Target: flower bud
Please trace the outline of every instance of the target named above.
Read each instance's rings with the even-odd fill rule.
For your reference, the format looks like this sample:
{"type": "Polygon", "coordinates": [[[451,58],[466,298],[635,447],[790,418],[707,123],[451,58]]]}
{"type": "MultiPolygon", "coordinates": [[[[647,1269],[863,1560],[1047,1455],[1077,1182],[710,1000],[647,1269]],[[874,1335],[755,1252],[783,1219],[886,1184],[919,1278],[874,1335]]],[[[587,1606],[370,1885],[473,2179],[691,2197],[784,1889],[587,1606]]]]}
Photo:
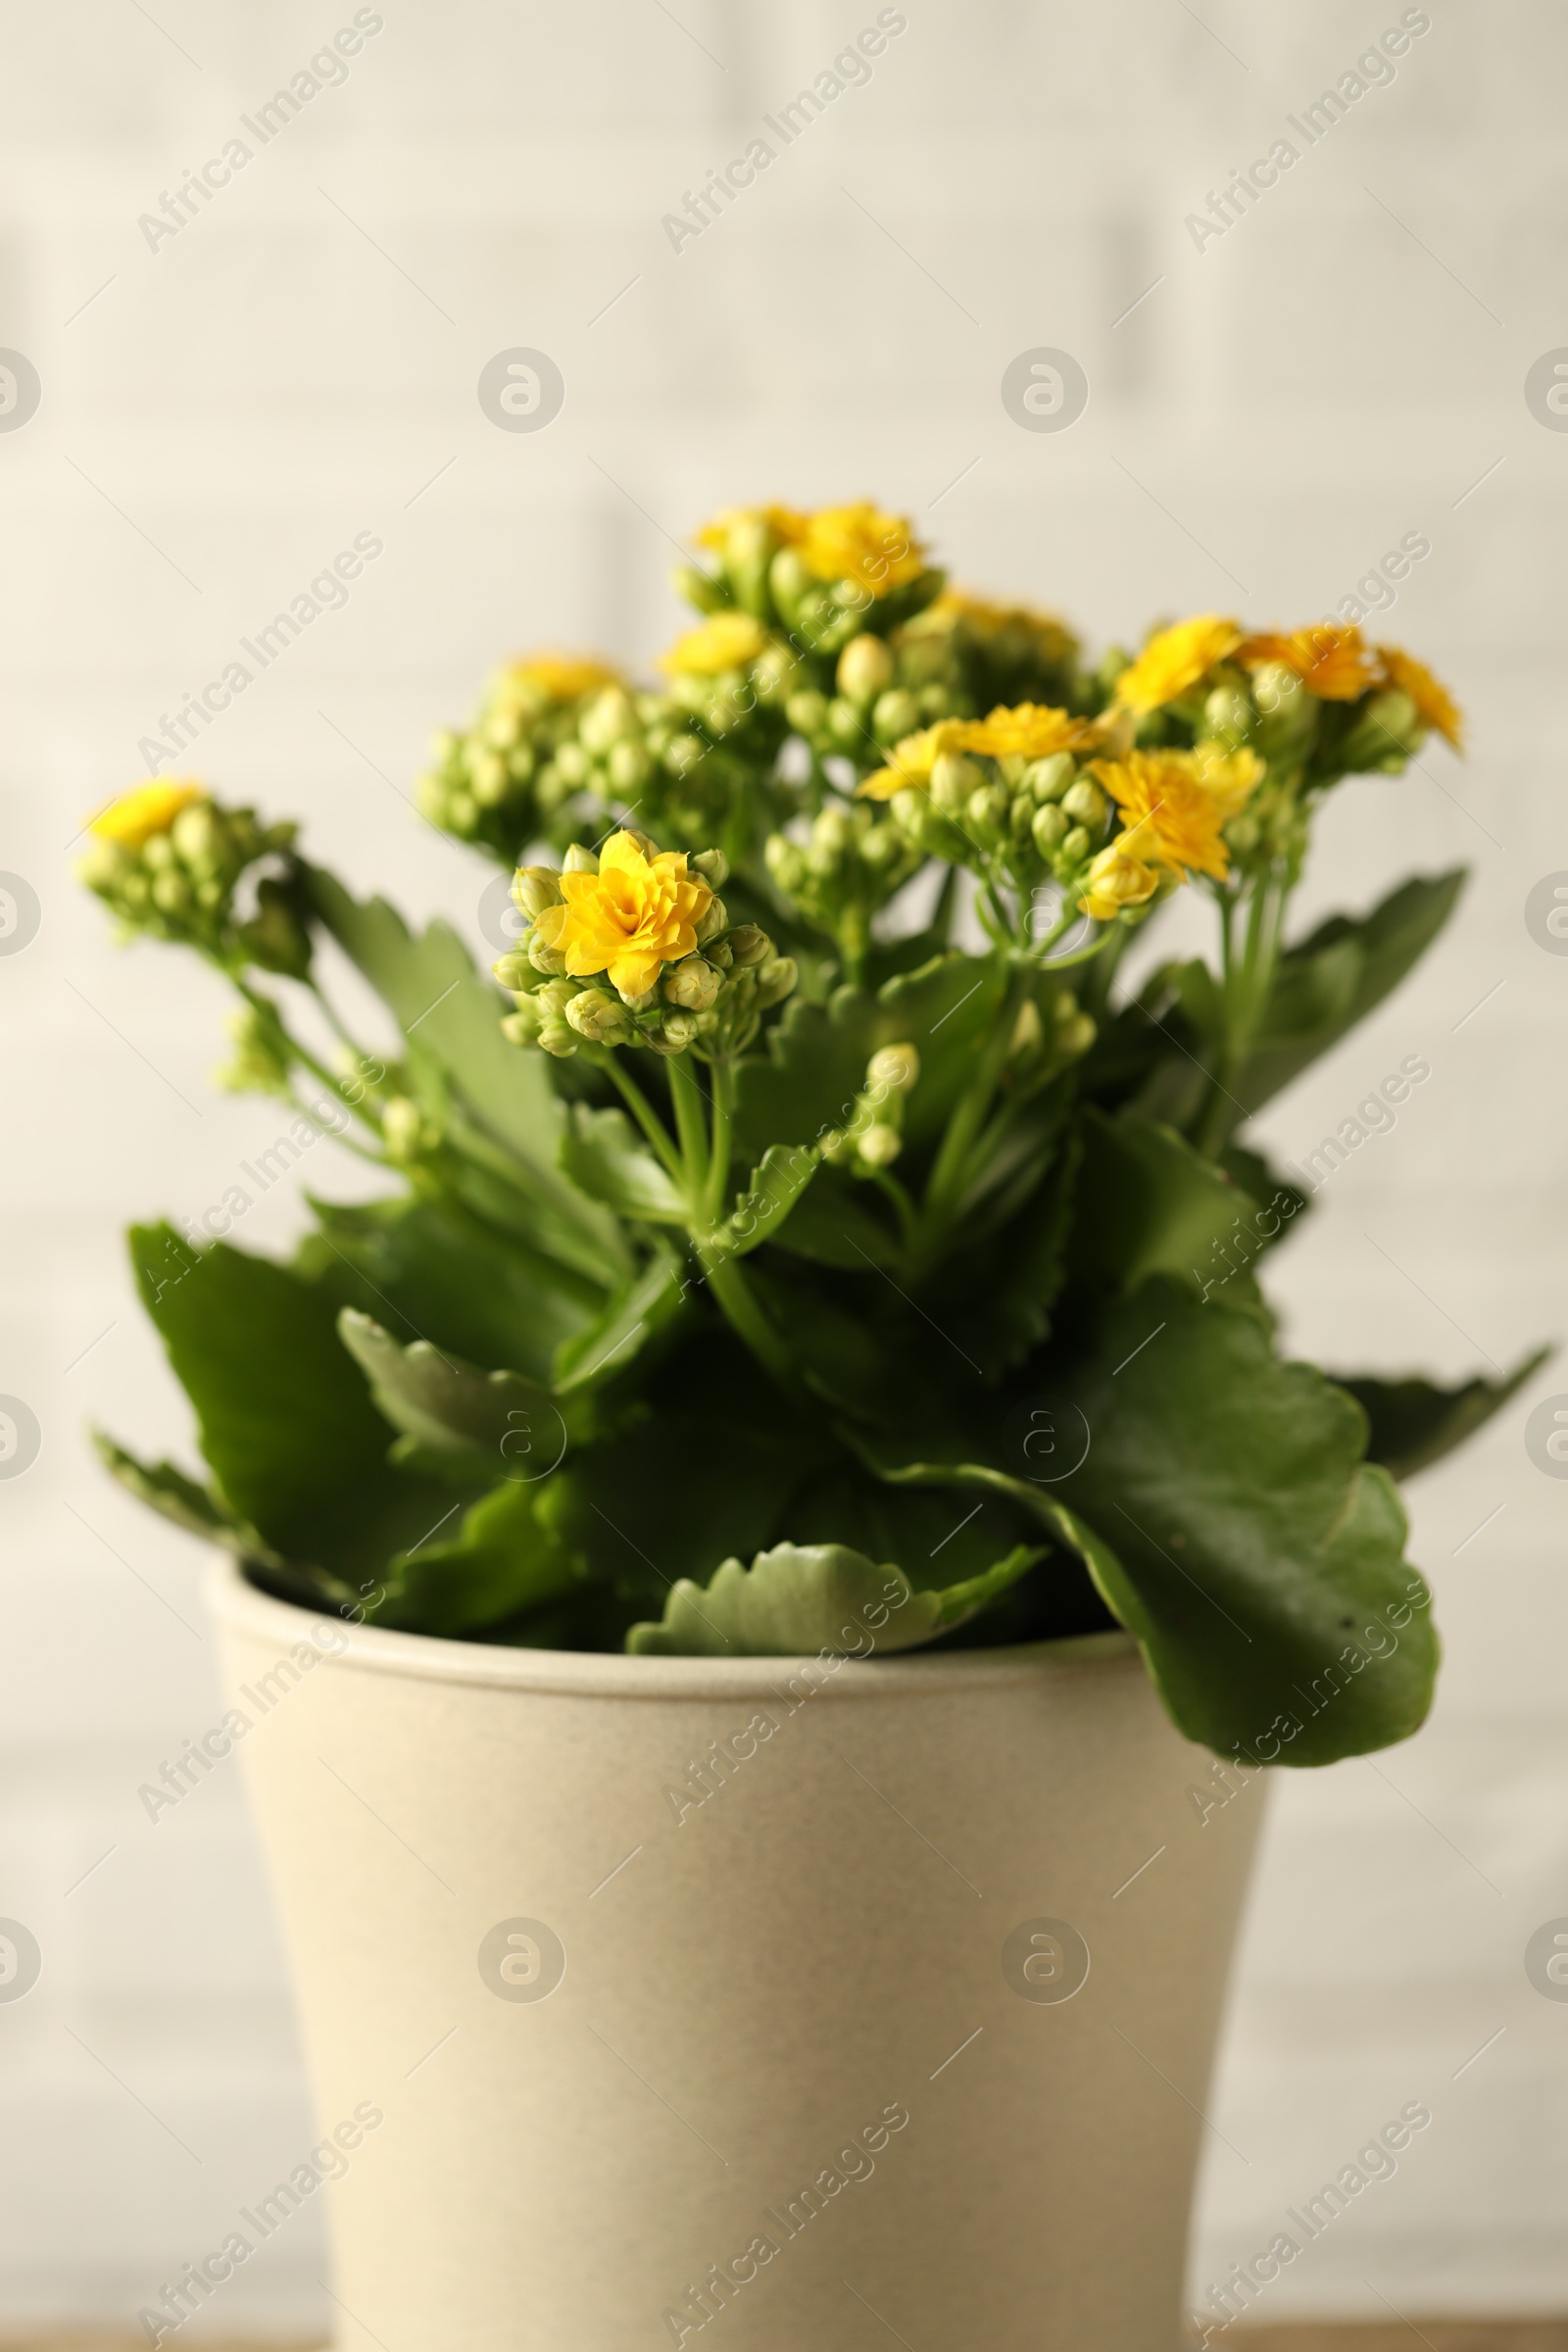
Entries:
{"type": "Polygon", "coordinates": [[[166,870],[155,875],[152,887],[153,904],[164,913],[174,915],[189,911],[193,904],[193,893],[189,881],[178,870],[166,870]]]}
{"type": "Polygon", "coordinates": [[[527,950],[528,960],[534,971],[552,977],[564,974],[566,969],[564,954],[547,944],[537,931],[531,935],[527,950]]]}
{"type": "Polygon", "coordinates": [[[846,751],[853,751],[863,743],[865,735],[864,722],[860,712],[854,704],[841,697],[835,697],[828,705],[826,714],[826,729],[833,742],[846,751]]]}
{"type": "Polygon", "coordinates": [[[1066,1057],[1077,1058],[1087,1052],[1094,1043],[1098,1033],[1096,1021],[1087,1013],[1079,1012],[1057,1027],[1056,1041],[1058,1052],[1066,1057]]]}
{"type": "Polygon", "coordinates": [[[575,979],[554,978],[536,992],[536,1001],[547,1018],[562,1019],[568,1004],[583,985],[575,979]]]}
{"type": "Polygon", "coordinates": [[[710,849],[688,858],[688,868],[715,892],[723,887],[729,876],[729,861],[722,849],[710,849]]]}
{"type": "Polygon", "coordinates": [[[742,968],[763,962],[773,952],[772,944],[766,933],[755,924],[744,924],[735,928],[729,935],[729,942],[735,965],[742,968]]]}
{"type": "Polygon", "coordinates": [[[1060,862],[1069,867],[1078,864],[1088,856],[1093,845],[1091,836],[1080,824],[1070,830],[1061,844],[1059,854],[1060,862]]]}
{"type": "Polygon", "coordinates": [[[647,783],[653,772],[653,760],[651,753],[643,743],[634,739],[617,741],[611,749],[607,764],[610,783],[614,790],[622,794],[637,792],[647,783]]]}
{"type": "Polygon", "coordinates": [[[903,1139],[895,1128],[882,1122],[875,1122],[858,1140],[858,1156],[866,1167],[876,1170],[888,1167],[898,1158],[903,1147],[903,1139]]]}
{"type": "Polygon", "coordinates": [[[1034,803],[1027,792],[1018,792],[1011,801],[1009,815],[1009,830],[1014,840],[1021,843],[1030,839],[1033,819],[1036,812],[1034,803]]]}
{"type": "Polygon", "coordinates": [[[790,694],[786,700],[785,712],[790,726],[801,735],[814,739],[823,730],[828,707],[826,698],[814,689],[802,689],[790,694]]]}
{"type": "Polygon", "coordinates": [[[598,987],[589,987],[578,993],[565,1008],[565,1018],[570,1027],[588,1043],[617,1044],[629,1035],[631,1027],[630,1015],[618,998],[598,987]]]}
{"type": "Polygon", "coordinates": [[[675,734],[669,741],[662,755],[663,764],[669,772],[677,776],[683,776],[691,772],[703,760],[708,748],[699,737],[683,731],[675,734]]]}
{"type": "Polygon", "coordinates": [[[996,846],[1007,830],[1010,813],[1010,802],[1004,787],[998,785],[984,785],[971,794],[965,808],[964,821],[984,846],[996,846]]]}
{"type": "Polygon", "coordinates": [[[509,994],[527,989],[533,979],[535,969],[526,949],[510,951],[491,965],[492,975],[509,994]]]}
{"type": "Polygon", "coordinates": [[[772,558],[768,575],[773,597],[786,615],[792,612],[814,584],[811,575],[798,552],[792,548],[783,548],[772,558]]]}
{"type": "Polygon", "coordinates": [[[382,1116],[382,1139],[389,1156],[398,1161],[408,1161],[416,1155],[424,1140],[424,1122],[418,1106],[407,1097],[394,1097],[386,1103],[382,1116]]]}
{"type": "Polygon", "coordinates": [[[944,813],[956,817],[962,811],[972,793],[984,784],[984,775],[977,762],[961,754],[942,753],[936,759],[931,771],[930,794],[933,805],[944,813]]]}
{"type": "Polygon", "coordinates": [[[800,664],[789,648],[775,642],[769,644],[752,664],[751,677],[760,701],[769,704],[775,704],[785,699],[791,692],[799,675],[800,664]]]}
{"type": "Polygon", "coordinates": [[[1059,800],[1073,780],[1076,772],[1075,763],[1070,754],[1059,752],[1029,763],[1024,778],[1035,804],[1042,807],[1059,800]]]}
{"type": "Polygon", "coordinates": [[[1036,810],[1031,828],[1035,845],[1043,856],[1049,858],[1061,847],[1070,828],[1068,816],[1058,804],[1049,804],[1036,810]]]}
{"type": "Polygon", "coordinates": [[[923,716],[920,705],[913,695],[896,687],[877,698],[872,712],[872,729],[879,742],[892,745],[919,729],[923,716]]]}
{"type": "Polygon", "coordinates": [[[872,1056],[866,1070],[866,1086],[868,1090],[880,1089],[899,1094],[909,1092],[918,1079],[920,1065],[917,1049],[910,1043],[899,1043],[882,1048],[872,1056]]]}
{"type": "Polygon", "coordinates": [[[892,684],[894,675],[894,659],[884,640],[874,634],[863,633],[851,640],[839,657],[835,676],[839,694],[857,705],[867,705],[892,684]]]}
{"type": "Polygon", "coordinates": [[[558,1058],[569,1058],[575,1054],[579,1042],[574,1032],[564,1020],[544,1022],[539,1031],[537,1041],[542,1050],[558,1058]]]}
{"type": "MultiPolygon", "coordinates": [[[[598,874],[599,862],[597,852],[583,845],[573,843],[566,849],[563,862],[563,872],[598,874]]],[[[556,763],[560,764],[559,751],[556,763]]]]}
{"type": "Polygon", "coordinates": [[[782,1001],[792,994],[798,983],[798,967],[795,957],[771,956],[757,970],[757,1004],[759,1009],[764,1009],[782,1001]]]}
{"type": "Polygon", "coordinates": [[[728,916],[723,902],[715,895],[695,926],[695,935],[698,946],[703,947],[728,929],[728,916]]]}
{"type": "Polygon", "coordinates": [[[662,1022],[662,1041],[667,1048],[677,1052],[685,1050],[695,1040],[699,1033],[696,1015],[682,1007],[664,1012],[662,1022]]]}
{"type": "Polygon", "coordinates": [[[1106,809],[1105,797],[1097,784],[1086,776],[1080,776],[1064,793],[1060,804],[1067,815],[1093,830],[1098,830],[1103,825],[1106,809]]]}
{"type": "Polygon", "coordinates": [[[764,861],[770,875],[787,897],[796,898],[807,875],[806,852],[784,834],[769,835],[764,847],[764,861]]]}
{"type": "Polygon", "coordinates": [[[1223,739],[1228,749],[1242,745],[1253,731],[1255,716],[1250,696],[1238,685],[1218,685],[1210,693],[1204,702],[1204,730],[1206,734],[1223,739]]]}
{"type": "Polygon", "coordinates": [[[523,998],[514,1011],[504,1016],[500,1024],[502,1033],[513,1045],[527,1048],[538,1044],[542,1023],[541,1009],[535,997],[523,998]]]}
{"type": "Polygon", "coordinates": [[[542,865],[518,867],[513,878],[511,893],[514,902],[526,920],[533,923],[548,906],[563,902],[559,874],[554,868],[542,865]]]}
{"type": "Polygon", "coordinates": [[[666,970],[662,984],[662,995],[668,1003],[694,1012],[704,1012],[715,1000],[722,984],[721,973],[700,956],[689,956],[670,965],[666,970]]]}
{"type": "Polygon", "coordinates": [[[620,685],[610,685],[603,690],[582,713],[578,721],[578,732],[583,746],[592,754],[603,755],[622,739],[635,734],[638,725],[630,698],[620,685]]]}
{"type": "Polygon", "coordinates": [[[197,802],[179,809],[171,829],[171,839],[177,857],[186,867],[198,874],[216,867],[221,862],[224,846],[221,823],[211,802],[197,802]]]}

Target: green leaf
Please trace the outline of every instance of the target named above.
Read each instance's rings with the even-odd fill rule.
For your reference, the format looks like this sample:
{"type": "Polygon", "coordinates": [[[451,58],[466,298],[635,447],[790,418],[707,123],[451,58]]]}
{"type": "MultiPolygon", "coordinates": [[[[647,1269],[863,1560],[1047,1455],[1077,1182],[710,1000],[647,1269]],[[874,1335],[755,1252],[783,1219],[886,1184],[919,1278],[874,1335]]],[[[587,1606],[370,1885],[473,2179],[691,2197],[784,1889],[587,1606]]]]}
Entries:
{"type": "Polygon", "coordinates": [[[436,1517],[448,1498],[435,1484],[402,1475],[387,1462],[387,1431],[357,1366],[337,1339],[335,1301],[290,1269],[219,1243],[197,1254],[167,1225],[131,1228],[131,1256],[140,1294],[197,1414],[201,1448],[226,1503],[283,1558],[313,1563],[357,1585],[436,1517]]]}
{"type": "Polygon", "coordinates": [[[1383,1464],[1394,1478],[1401,1481],[1446,1455],[1486,1423],[1531,1379],[1554,1351],[1548,1348],[1535,1351],[1500,1382],[1475,1378],[1454,1389],[1444,1389],[1417,1377],[1391,1381],[1376,1376],[1332,1376],[1363,1407],[1370,1425],[1369,1459],[1383,1464]]]}
{"type": "MultiPolygon", "coordinates": [[[[562,1598],[581,1588],[586,1567],[574,1525],[575,1499],[564,1486],[549,1480],[501,1484],[463,1514],[457,1534],[444,1543],[422,1542],[391,1562],[385,1580],[385,1597],[371,1613],[376,1623],[427,1635],[461,1637],[562,1598]]],[[[453,1504],[432,1534],[450,1522],[462,1505],[453,1504]]]]}
{"type": "Polygon", "coordinates": [[[1234,1090],[1242,1104],[1237,1118],[1254,1112],[1384,1001],[1406,975],[1446,923],[1468,877],[1464,868],[1437,876],[1412,878],[1362,917],[1335,916],[1285,954],[1253,1044],[1234,1090]]]}
{"type": "Polygon", "coordinates": [[[799,1545],[787,1542],[757,1555],[749,1571],[733,1556],[719,1567],[706,1588],[684,1578],[671,1589],[661,1622],[633,1625],[625,1640],[631,1654],[733,1656],[884,1653],[913,1648],[967,1621],[1018,1581],[1043,1554],[1038,1547],[1020,1546],[985,1573],[942,1590],[915,1591],[902,1569],[891,1563],[878,1564],[844,1544],[799,1545]]]}
{"type": "Polygon", "coordinates": [[[1074,1276],[1129,1295],[1153,1273],[1178,1276],[1201,1293],[1226,1285],[1237,1270],[1245,1272],[1266,1244],[1257,1222],[1257,1204],[1222,1170],[1200,1156],[1175,1130],[1151,1120],[1125,1115],[1114,1120],[1091,1106],[1082,1115],[1084,1150],[1069,1254],[1074,1276]]]}
{"type": "Polygon", "coordinates": [[[1416,1730],[1429,1708],[1439,1653],[1425,1583],[1402,1556],[1406,1521],[1387,1472],[1364,1462],[1367,1424],[1355,1402],[1312,1366],[1278,1361],[1258,1321],[1198,1305],[1177,1283],[1158,1278],[1108,1313],[1093,1357],[1075,1370],[1068,1391],[1093,1433],[1089,1455],[1061,1495],[1111,1546],[1122,1573],[1102,1584],[1111,1606],[1142,1642],[1152,1673],[1180,1728],[1222,1753],[1233,1752],[1289,1764],[1314,1764],[1385,1746],[1416,1730]]]}
{"type": "Polygon", "coordinates": [[[913,974],[896,976],[874,994],[852,986],[838,989],[825,1006],[795,1000],[768,1037],[768,1057],[743,1062],[736,1076],[736,1129],[741,1148],[760,1159],[771,1144],[810,1146],[850,1118],[871,1055],[886,1044],[912,1043],[920,1054],[921,1073],[906,1103],[905,1132],[911,1142],[922,1142],[942,1128],[973,1072],[974,1048],[994,1024],[1007,979],[1000,958],[950,954],[939,956],[913,974]]]}
{"type": "MultiPolygon", "coordinates": [[[[469,1120],[510,1155],[516,1182],[535,1206],[540,1246],[590,1275],[629,1270],[627,1246],[612,1217],[564,1180],[557,1163],[565,1108],[555,1093],[546,1057],[512,1047],[499,1028],[509,1001],[476,968],[465,944],[442,922],[414,935],[386,901],[357,902],[329,872],[311,866],[304,871],[312,906],[323,924],[390,1008],[418,1058],[434,1064],[461,1097],[469,1120]]],[[[458,1121],[452,1140],[462,1147],[464,1126],[458,1121]]]]}
{"type": "MultiPolygon", "coordinates": [[[[405,1347],[368,1316],[345,1307],[337,1323],[342,1341],[368,1378],[374,1401],[393,1427],[420,1448],[450,1455],[492,1479],[564,1453],[570,1435],[588,1435],[592,1422],[581,1401],[575,1406],[573,1431],[546,1388],[505,1369],[487,1373],[419,1340],[405,1347]]],[[[399,1459],[412,1458],[405,1447],[399,1459]]]]}
{"type": "Polygon", "coordinates": [[[283,1564],[257,1533],[234,1515],[220,1494],[194,1481],[168,1460],[153,1464],[142,1462],[99,1430],[91,1432],[93,1445],[112,1475],[136,1498],[187,1532],[228,1549],[241,1558],[278,1567],[283,1564]]]}
{"type": "Polygon", "coordinates": [[[559,1162],[580,1191],[631,1220],[684,1224],[687,1212],[682,1195],[658,1158],[639,1140],[624,1112],[616,1107],[599,1109],[575,1103],[562,1135],[559,1162]]]}
{"type": "Polygon", "coordinates": [[[647,1264],[621,1286],[598,1315],[557,1349],[550,1383],[558,1398],[612,1379],[675,1321],[687,1296],[679,1258],[660,1241],[647,1264]]]}
{"type": "Polygon", "coordinates": [[[1051,1490],[935,1446],[853,1436],[858,1450],[887,1478],[1004,1494],[1082,1558],[1108,1606],[1138,1640],[1152,1679],[1179,1729],[1221,1754],[1311,1766],[1391,1744],[1417,1729],[1429,1708],[1439,1653],[1426,1584],[1402,1556],[1406,1522],[1388,1473],[1364,1461],[1365,1420],[1351,1398],[1310,1366],[1278,1362],[1256,1319],[1201,1307],[1176,1280],[1157,1279],[1108,1312],[1090,1357],[1052,1376],[1089,1423],[1090,1452],[1077,1472],[1051,1490]]]}
{"type": "Polygon", "coordinates": [[[737,1206],[712,1239],[710,1246],[730,1256],[743,1256],[766,1242],[778,1241],[781,1229],[792,1216],[804,1193],[817,1175],[821,1164],[815,1153],[800,1146],[771,1145],[754,1171],[737,1206]]]}
{"type": "Polygon", "coordinates": [[[403,1199],[350,1205],[312,1200],[319,1230],[303,1241],[295,1262],[302,1274],[337,1300],[371,1315],[406,1340],[424,1339],[442,1350],[480,1364],[508,1364],[546,1386],[558,1351],[598,1327],[605,1310],[609,1265],[595,1281],[516,1239],[508,1240],[453,1201],[403,1199]]]}
{"type": "MultiPolygon", "coordinates": [[[[872,1185],[831,1165],[817,1164],[817,1172],[806,1193],[798,1199],[783,1226],[759,1235],[786,1252],[858,1274],[869,1266],[883,1270],[898,1266],[903,1255],[900,1238],[878,1212],[883,1198],[872,1185]]],[[[766,1157],[792,1148],[772,1145],[766,1157]]]]}

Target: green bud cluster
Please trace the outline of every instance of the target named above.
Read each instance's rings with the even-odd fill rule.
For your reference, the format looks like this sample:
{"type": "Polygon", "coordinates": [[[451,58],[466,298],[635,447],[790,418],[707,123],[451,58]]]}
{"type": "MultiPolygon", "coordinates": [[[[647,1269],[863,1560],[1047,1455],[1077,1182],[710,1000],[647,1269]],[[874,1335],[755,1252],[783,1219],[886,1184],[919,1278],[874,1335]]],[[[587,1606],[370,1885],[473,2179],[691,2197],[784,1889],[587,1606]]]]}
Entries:
{"type": "Polygon", "coordinates": [[[910,787],[896,794],[890,805],[893,821],[917,857],[932,856],[986,875],[1000,874],[1020,890],[1032,890],[1049,876],[1064,884],[1075,878],[1109,834],[1112,811],[1103,791],[1068,752],[1030,760],[1014,755],[993,760],[950,751],[936,758],[928,791],[910,787]]]}
{"type": "Polygon", "coordinates": [[[266,997],[245,1002],[224,1019],[234,1049],[229,1060],[213,1071],[213,1082],[226,1092],[288,1095],[293,1054],[288,1036],[275,1006],[266,997]]]}
{"type": "Polygon", "coordinates": [[[804,842],[776,832],[765,844],[764,860],[773,882],[808,923],[837,941],[851,960],[863,954],[870,940],[872,917],[917,869],[924,852],[896,824],[878,815],[867,802],[847,805],[835,799],[817,812],[804,842]]]}
{"type": "Polygon", "coordinates": [[[310,968],[311,943],[299,908],[292,872],[259,883],[255,917],[237,921],[233,894],[247,868],[266,856],[287,858],[299,828],[291,822],[263,825],[251,808],[226,808],[206,798],[183,806],[169,826],[134,848],[91,833],[77,869],[80,877],[111,908],[127,936],[142,935],[194,948],[233,969],[249,961],[289,976],[302,977],[310,968]]]}
{"type": "Polygon", "coordinates": [[[919,1079],[919,1054],[913,1044],[900,1043],[880,1049],[867,1065],[864,1084],[844,1126],[823,1136],[820,1147],[822,1158],[858,1177],[870,1179],[888,1169],[902,1152],[906,1101],[919,1079]]]}

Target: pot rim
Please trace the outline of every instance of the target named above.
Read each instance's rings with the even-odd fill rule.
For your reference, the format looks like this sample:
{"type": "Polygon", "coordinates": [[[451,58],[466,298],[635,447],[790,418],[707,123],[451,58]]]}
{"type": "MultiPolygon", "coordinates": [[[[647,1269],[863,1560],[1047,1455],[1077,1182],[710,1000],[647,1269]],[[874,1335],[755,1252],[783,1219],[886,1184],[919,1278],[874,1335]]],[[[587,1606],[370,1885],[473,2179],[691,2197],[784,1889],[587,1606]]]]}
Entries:
{"type": "Polygon", "coordinates": [[[270,1639],[285,1650],[322,1625],[332,1627],[342,1645],[325,1654],[338,1666],[409,1680],[556,1694],[654,1700],[760,1696],[808,1671],[814,1694],[864,1699],[919,1690],[933,1695],[959,1690],[996,1688],[1068,1674],[1143,1671],[1135,1639],[1125,1631],[1108,1631],[995,1649],[927,1654],[906,1652],[880,1659],[765,1656],[727,1660],[502,1646],[343,1622],[268,1594],[249,1582],[237,1560],[220,1551],[207,1569],[202,1595],[213,1618],[236,1631],[270,1639]]]}

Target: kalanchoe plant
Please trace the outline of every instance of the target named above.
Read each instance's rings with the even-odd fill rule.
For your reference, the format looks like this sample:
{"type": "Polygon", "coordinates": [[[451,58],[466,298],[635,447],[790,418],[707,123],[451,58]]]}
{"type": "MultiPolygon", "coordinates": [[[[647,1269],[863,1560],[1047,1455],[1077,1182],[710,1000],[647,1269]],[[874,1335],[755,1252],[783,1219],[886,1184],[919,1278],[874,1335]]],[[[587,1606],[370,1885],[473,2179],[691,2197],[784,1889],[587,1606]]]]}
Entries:
{"type": "Polygon", "coordinates": [[[1463,877],[1424,877],[1289,946],[1284,925],[1319,797],[1348,772],[1399,769],[1432,729],[1459,744],[1455,708],[1419,662],[1339,626],[1263,636],[1206,614],[1089,668],[1060,621],[949,593],[906,524],[866,504],[808,515],[778,507],[720,515],[680,581],[704,617],[664,658],[664,689],[643,690],[601,663],[538,655],[501,671],[471,731],[439,738],[423,811],[509,867],[523,933],[488,978],[446,924],[417,934],[196,784],[145,784],[95,821],[85,874],[126,929],[195,947],[240,991],[235,1085],[335,1088],[356,1148],[400,1181],[359,1208],[316,1203],[316,1229],[288,1265],[163,1225],[132,1234],[140,1292],[194,1404],[208,1481],[101,1444],[118,1476],[176,1522],[230,1547],[269,1591],[381,1626],[495,1642],[724,1655],[1030,1642],[1126,1628],[1180,1728],[1228,1756],[1307,1764],[1381,1746],[1413,1731],[1429,1707],[1438,1646],[1393,1477],[1456,1444],[1519,1384],[1339,1381],[1280,1357],[1255,1268],[1306,1202],[1235,1137],[1244,1121],[1396,986],[1446,919],[1463,877]],[[1116,976],[1137,930],[1190,885],[1216,905],[1218,958],[1161,963],[1134,994],[1116,976]],[[402,1035],[395,1054],[358,1041],[324,993],[313,943],[325,936],[360,969],[402,1035]]]}

